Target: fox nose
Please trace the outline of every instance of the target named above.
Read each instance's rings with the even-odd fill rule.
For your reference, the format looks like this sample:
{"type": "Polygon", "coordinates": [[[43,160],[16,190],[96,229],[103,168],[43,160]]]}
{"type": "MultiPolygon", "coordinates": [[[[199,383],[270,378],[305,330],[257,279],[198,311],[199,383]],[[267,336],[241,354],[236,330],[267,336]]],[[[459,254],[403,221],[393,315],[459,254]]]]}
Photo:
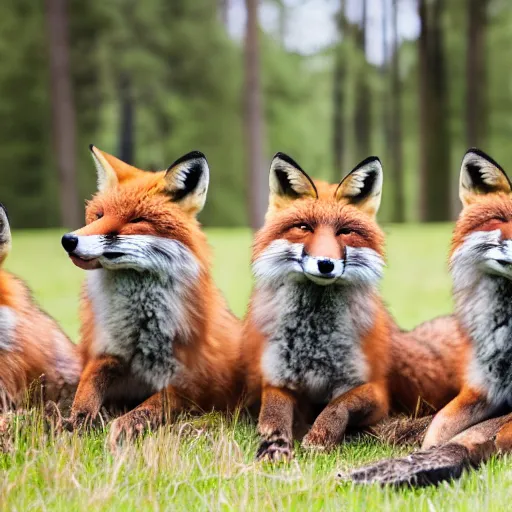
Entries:
{"type": "Polygon", "coordinates": [[[61,242],[63,247],[68,253],[72,253],[77,247],[78,243],[78,238],[75,234],[68,233],[62,236],[61,242]]]}
{"type": "Polygon", "coordinates": [[[319,272],[322,274],[329,274],[333,271],[335,266],[333,262],[331,260],[327,259],[322,259],[324,260],[319,260],[317,263],[319,272]]]}

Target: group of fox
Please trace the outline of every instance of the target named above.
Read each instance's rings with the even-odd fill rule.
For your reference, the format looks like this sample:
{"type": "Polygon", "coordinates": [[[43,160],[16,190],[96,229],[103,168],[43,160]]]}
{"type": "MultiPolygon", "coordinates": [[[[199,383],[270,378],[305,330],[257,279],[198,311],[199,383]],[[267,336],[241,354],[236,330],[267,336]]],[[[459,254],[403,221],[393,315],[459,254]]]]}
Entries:
{"type": "MultiPolygon", "coordinates": [[[[378,291],[384,265],[384,235],[376,220],[382,194],[383,172],[379,159],[371,156],[359,164],[338,185],[313,180],[289,157],[279,152],[271,162],[269,177],[269,206],[263,227],[255,234],[252,257],[254,287],[244,321],[233,316],[212,278],[209,246],[196,217],[205,203],[209,181],[209,167],[203,153],[191,151],[162,172],[145,172],[91,146],[98,177],[98,191],[86,206],[86,226],[62,237],[62,245],[75,265],[87,271],[81,297],[81,341],[76,347],[51,318],[38,309],[24,283],[0,267],[0,385],[3,410],[16,406],[34,381],[44,374],[45,396],[59,404],[71,391],[74,395],[68,422],[76,430],[95,420],[103,406],[122,412],[110,425],[109,442],[113,446],[170,421],[182,411],[232,410],[240,404],[259,410],[258,429],[261,439],[256,458],[273,461],[293,458],[293,438],[301,432],[304,449],[329,450],[341,442],[348,428],[366,428],[397,412],[413,415],[420,400],[437,412],[425,435],[422,450],[404,459],[388,460],[356,470],[349,476],[355,482],[426,483],[457,476],[465,467],[512,448],[512,350],[512,185],[503,169],[485,153],[471,148],[463,158],[460,175],[460,198],[464,207],[454,230],[450,258],[455,310],[452,316],[438,318],[407,332],[400,330],[386,308],[378,291]]],[[[10,251],[11,239],[6,209],[0,207],[0,266],[10,251]]]]}

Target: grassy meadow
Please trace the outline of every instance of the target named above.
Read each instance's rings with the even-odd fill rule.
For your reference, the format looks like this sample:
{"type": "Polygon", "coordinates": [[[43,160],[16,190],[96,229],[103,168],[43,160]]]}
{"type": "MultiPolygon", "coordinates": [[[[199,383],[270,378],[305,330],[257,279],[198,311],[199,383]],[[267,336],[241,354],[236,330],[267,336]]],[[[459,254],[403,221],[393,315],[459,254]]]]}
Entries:
{"type": "MultiPolygon", "coordinates": [[[[512,476],[507,459],[495,460],[457,482],[423,490],[396,490],[338,484],[335,474],[374,459],[400,452],[368,438],[348,442],[331,454],[307,454],[296,447],[296,458],[291,464],[274,467],[253,462],[257,441],[254,425],[244,416],[229,417],[213,414],[198,418],[185,417],[171,427],[161,429],[113,457],[105,447],[106,429],[79,437],[75,434],[46,432],[38,418],[30,415],[15,417],[13,448],[0,456],[0,510],[125,511],[138,510],[348,510],[473,511],[477,510],[498,511],[509,509],[512,492],[512,476]]],[[[386,226],[388,237],[388,267],[382,289],[386,302],[401,325],[408,328],[423,320],[451,311],[450,284],[446,263],[451,229],[450,225],[398,226],[386,226]]],[[[77,314],[79,289],[84,273],[72,265],[60,247],[60,230],[18,232],[14,234],[13,250],[6,267],[26,279],[41,305],[57,319],[73,340],[77,340],[78,327],[77,314]]],[[[235,313],[242,317],[250,293],[251,281],[249,266],[251,233],[247,230],[212,229],[207,232],[214,251],[214,275],[235,313]]]]}

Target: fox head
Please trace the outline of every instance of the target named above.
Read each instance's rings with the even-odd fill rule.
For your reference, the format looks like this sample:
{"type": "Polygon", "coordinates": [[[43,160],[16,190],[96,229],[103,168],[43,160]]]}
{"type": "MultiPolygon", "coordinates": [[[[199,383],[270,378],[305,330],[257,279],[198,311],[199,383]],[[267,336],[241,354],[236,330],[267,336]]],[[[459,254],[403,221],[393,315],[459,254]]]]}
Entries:
{"type": "Polygon", "coordinates": [[[271,163],[269,182],[270,189],[269,208],[264,226],[256,235],[253,253],[253,270],[257,283],[279,286],[288,281],[311,282],[323,286],[338,284],[372,284],[380,279],[384,263],[383,254],[383,235],[375,220],[381,198],[383,175],[380,160],[375,157],[367,158],[352,170],[337,186],[314,182],[299,165],[286,155],[278,153],[271,163]]]}
{"type": "Polygon", "coordinates": [[[455,228],[452,243],[451,268],[456,280],[463,275],[467,277],[467,270],[477,276],[482,274],[502,276],[512,280],[512,186],[504,170],[490,157],[478,149],[469,149],[464,157],[461,165],[459,193],[463,208],[455,228]]]}
{"type": "Polygon", "coordinates": [[[168,275],[175,270],[183,274],[186,267],[193,274],[197,274],[199,262],[203,257],[197,244],[204,239],[195,216],[204,206],[209,180],[209,169],[205,156],[197,151],[189,153],[177,160],[165,171],[153,173],[137,169],[91,146],[91,150],[98,176],[98,192],[86,206],[86,226],[62,237],[62,244],[75,265],[86,270],[104,268],[109,270],[130,269],[138,271],[146,271],[168,275]]]}
{"type": "Polygon", "coordinates": [[[11,234],[7,211],[3,204],[0,203],[0,265],[5,260],[10,251],[11,247],[11,234]]]}

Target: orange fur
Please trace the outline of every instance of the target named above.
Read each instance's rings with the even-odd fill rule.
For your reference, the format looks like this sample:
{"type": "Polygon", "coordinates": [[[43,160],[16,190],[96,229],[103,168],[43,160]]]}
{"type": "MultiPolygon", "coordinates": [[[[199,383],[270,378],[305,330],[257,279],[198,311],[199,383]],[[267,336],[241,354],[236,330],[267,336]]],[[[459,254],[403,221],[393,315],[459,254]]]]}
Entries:
{"type": "Polygon", "coordinates": [[[389,387],[393,410],[419,416],[437,411],[443,407],[459,393],[464,383],[466,365],[469,355],[469,342],[467,337],[461,330],[454,315],[435,319],[421,324],[411,331],[401,331],[397,328],[393,329],[391,341],[391,364],[389,374],[389,387]]]}
{"type": "Polygon", "coordinates": [[[76,348],[53,319],[43,312],[34,301],[29,290],[21,280],[0,268],[0,308],[5,311],[9,309],[11,315],[15,317],[11,340],[0,340],[0,342],[7,343],[8,347],[0,349],[0,409],[10,405],[19,405],[32,384],[44,374],[44,388],[43,398],[58,402],[62,402],[73,394],[80,376],[81,366],[76,348]]]}
{"type": "MultiPolygon", "coordinates": [[[[315,181],[320,197],[324,197],[324,201],[309,199],[301,199],[296,201],[282,212],[270,216],[262,229],[256,233],[253,245],[253,260],[275,239],[284,238],[293,243],[304,243],[309,250],[317,248],[320,254],[326,245],[339,255],[344,255],[344,248],[347,243],[356,247],[362,247],[369,242],[380,254],[384,255],[384,235],[378,226],[363,215],[354,207],[340,204],[328,196],[336,189],[335,185],[315,181]],[[296,229],[284,233],[283,228],[304,221],[323,223],[319,235],[301,231],[296,229]],[[332,225],[340,220],[354,226],[364,234],[365,240],[361,235],[354,233],[335,238],[332,225]]],[[[265,336],[261,333],[253,319],[254,315],[253,311],[255,297],[253,292],[244,322],[244,328],[242,352],[242,364],[246,378],[248,403],[253,403],[258,400],[261,394],[262,379],[260,365],[260,361],[266,342],[265,336]]],[[[386,375],[389,365],[388,343],[390,330],[396,327],[379,297],[375,296],[368,299],[377,305],[376,321],[371,333],[366,337],[363,343],[365,354],[370,360],[371,375],[379,379],[386,375]]]]}
{"type": "MultiPolygon", "coordinates": [[[[409,332],[400,331],[376,292],[368,296],[368,307],[375,307],[373,326],[360,342],[368,369],[368,383],[342,395],[326,406],[317,418],[311,432],[304,439],[305,445],[329,447],[339,441],[347,425],[360,426],[372,425],[386,415],[389,410],[418,416],[437,411],[442,408],[458,395],[464,384],[469,342],[465,333],[460,330],[455,317],[443,317],[423,324],[409,332]]],[[[274,240],[283,239],[293,243],[301,243],[308,255],[329,257],[334,259],[345,257],[345,246],[373,248],[380,256],[384,254],[384,235],[373,219],[376,208],[368,199],[360,205],[344,200],[342,187],[352,186],[351,182],[334,185],[323,182],[308,182],[304,171],[288,170],[299,185],[295,195],[282,193],[286,184],[280,183],[281,189],[275,185],[276,181],[271,179],[271,200],[264,227],[256,234],[253,247],[253,262],[274,240]],[[303,223],[314,226],[314,231],[293,228],[303,223]],[[350,226],[346,233],[337,234],[335,226],[350,226]]],[[[248,404],[258,403],[262,393],[266,410],[262,409],[260,420],[260,431],[265,439],[259,450],[276,451],[266,454],[270,458],[291,457],[291,445],[288,438],[294,416],[279,416],[278,411],[286,409],[281,403],[284,391],[296,412],[312,422],[319,409],[302,394],[281,389],[277,395],[275,389],[264,380],[260,363],[267,344],[267,338],[257,325],[255,310],[258,306],[258,290],[254,289],[244,324],[243,366],[246,378],[248,404]],[[282,427],[276,428],[280,418],[282,427]]]]}
{"type": "MultiPolygon", "coordinates": [[[[253,247],[253,263],[275,240],[284,240],[292,244],[301,244],[308,257],[329,258],[333,260],[345,259],[347,246],[354,248],[370,248],[382,257],[384,256],[384,236],[372,215],[378,206],[372,198],[364,201],[364,210],[359,207],[356,200],[345,199],[342,191],[337,193],[341,186],[320,182],[312,183],[301,169],[284,155],[285,165],[278,162],[276,176],[280,171],[280,165],[291,174],[290,181],[296,192],[286,193],[286,184],[280,176],[273,177],[271,167],[271,198],[265,224],[255,237],[253,247]]],[[[303,441],[304,446],[330,450],[343,436],[347,425],[363,426],[375,423],[388,413],[389,401],[386,381],[390,363],[389,342],[394,323],[376,292],[369,292],[367,299],[368,308],[374,309],[373,324],[360,341],[367,369],[367,383],[346,392],[326,404],[303,441]]],[[[311,421],[318,413],[319,404],[312,401],[306,392],[273,386],[265,380],[260,362],[269,340],[258,325],[256,310],[259,306],[259,288],[254,288],[244,323],[242,365],[246,377],[247,399],[249,404],[257,403],[261,397],[259,432],[263,436],[257,457],[273,460],[288,459],[292,456],[292,426],[297,419],[311,421]]]]}
{"type": "MultiPolygon", "coordinates": [[[[509,452],[512,446],[512,414],[498,415],[510,411],[508,363],[510,336],[510,312],[507,308],[510,254],[508,246],[512,237],[512,184],[503,169],[489,156],[477,149],[470,149],[464,157],[461,168],[459,194],[464,207],[454,229],[450,254],[457,314],[452,317],[437,320],[440,325],[432,325],[426,328],[438,333],[443,349],[439,354],[441,373],[438,378],[441,400],[437,407],[445,400],[444,390],[456,395],[435,416],[425,435],[422,450],[401,459],[385,460],[355,471],[351,476],[354,481],[422,485],[459,477],[465,468],[480,464],[494,454],[509,452]]],[[[426,382],[429,390],[434,390],[437,372],[428,363],[424,381],[413,380],[419,390],[426,382]]],[[[392,380],[395,390],[403,390],[406,384],[401,379],[412,367],[408,365],[399,378],[392,380]]],[[[406,334],[402,334],[401,351],[407,356],[406,334]]]]}
{"type": "Polygon", "coordinates": [[[171,200],[166,191],[165,172],[153,173],[127,168],[125,164],[107,154],[102,153],[115,172],[120,168],[121,176],[116,184],[96,194],[86,207],[86,226],[76,231],[76,235],[151,235],[179,241],[193,254],[199,265],[199,276],[191,291],[184,321],[190,326],[190,340],[173,339],[174,356],[186,370],[186,376],[179,379],[177,384],[154,394],[142,391],[140,382],[130,374],[127,362],[106,354],[98,354],[95,348],[96,337],[101,336],[92,306],[93,297],[89,296],[90,291],[83,289],[81,306],[81,339],[80,348],[85,368],[73,407],[72,421],[79,423],[87,417],[95,416],[108,395],[110,404],[121,409],[138,407],[117,420],[112,428],[113,444],[122,435],[129,436],[147,424],[155,426],[163,421],[166,407],[172,407],[172,414],[184,408],[204,410],[233,408],[238,402],[240,391],[237,361],[239,356],[240,322],[229,310],[224,299],[212,280],[209,248],[206,238],[193,214],[171,200]]]}
{"type": "MultiPolygon", "coordinates": [[[[491,416],[495,408],[489,402],[485,390],[476,389],[469,381],[467,373],[473,350],[471,335],[466,332],[455,316],[453,321],[454,327],[452,332],[453,339],[458,341],[459,350],[450,352],[455,357],[451,367],[460,382],[459,392],[435,417],[426,434],[423,445],[426,449],[431,446],[447,442],[453,437],[467,428],[491,416]]],[[[509,183],[503,170],[493,160],[490,167],[494,180],[492,189],[483,192],[474,182],[473,187],[461,187],[461,197],[464,203],[464,207],[457,221],[453,233],[450,254],[450,258],[471,233],[500,230],[502,239],[512,239],[512,203],[509,183]]],[[[461,183],[467,179],[468,172],[463,163],[461,174],[461,183]]]]}

